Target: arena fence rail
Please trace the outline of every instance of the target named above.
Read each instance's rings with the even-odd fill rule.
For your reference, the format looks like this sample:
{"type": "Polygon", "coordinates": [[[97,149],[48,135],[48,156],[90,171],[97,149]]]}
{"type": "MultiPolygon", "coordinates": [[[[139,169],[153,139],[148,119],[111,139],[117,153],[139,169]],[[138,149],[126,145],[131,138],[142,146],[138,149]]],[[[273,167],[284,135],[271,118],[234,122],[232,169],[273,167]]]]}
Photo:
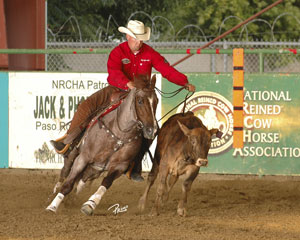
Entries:
{"type": "MultiPolygon", "coordinates": [[[[111,48],[76,48],[68,49],[0,49],[0,54],[44,54],[46,59],[45,71],[72,72],[107,72],[106,64],[111,48]]],[[[171,64],[184,56],[188,54],[196,54],[192,58],[181,63],[176,67],[179,71],[188,73],[195,72],[232,72],[232,57],[233,49],[207,49],[182,48],[178,49],[157,49],[171,64]]],[[[296,73],[300,72],[300,59],[299,55],[300,49],[294,48],[268,49],[258,49],[253,48],[249,49],[244,49],[245,59],[245,73],[296,73]]]]}

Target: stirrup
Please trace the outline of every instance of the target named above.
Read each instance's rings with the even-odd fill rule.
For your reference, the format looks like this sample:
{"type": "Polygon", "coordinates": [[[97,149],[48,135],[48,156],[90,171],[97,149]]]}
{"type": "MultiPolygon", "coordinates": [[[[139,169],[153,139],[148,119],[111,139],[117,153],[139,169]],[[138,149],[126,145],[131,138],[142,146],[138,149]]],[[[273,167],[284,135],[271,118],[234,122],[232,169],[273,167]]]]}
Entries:
{"type": "Polygon", "coordinates": [[[58,142],[59,144],[59,141],[51,140],[50,142],[54,148],[57,153],[59,154],[63,154],[69,149],[70,145],[71,144],[66,144],[62,149],[58,149],[57,146],[55,146],[58,142]]]}
{"type": "Polygon", "coordinates": [[[61,142],[69,135],[67,134],[65,134],[65,135],[55,140],[51,140],[50,142],[54,148],[55,150],[58,154],[63,154],[69,149],[70,145],[71,144],[65,144],[65,145],[62,149],[58,149],[55,145],[56,143],[61,142]]]}
{"type": "Polygon", "coordinates": [[[71,144],[66,144],[64,148],[61,150],[59,150],[55,149],[57,153],[62,154],[67,153],[65,152],[69,149],[70,145],[71,144]]]}

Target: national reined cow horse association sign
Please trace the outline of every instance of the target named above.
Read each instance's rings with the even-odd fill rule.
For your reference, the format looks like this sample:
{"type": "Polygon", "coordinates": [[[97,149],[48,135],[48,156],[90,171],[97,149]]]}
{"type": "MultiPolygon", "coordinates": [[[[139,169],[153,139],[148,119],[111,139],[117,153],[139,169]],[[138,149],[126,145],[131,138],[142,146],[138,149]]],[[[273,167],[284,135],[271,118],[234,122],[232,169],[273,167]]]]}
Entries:
{"type": "MultiPolygon", "coordinates": [[[[231,147],[233,139],[233,107],[230,101],[218,93],[206,91],[201,91],[194,94],[191,98],[187,100],[186,105],[185,111],[192,111],[203,123],[208,129],[216,128],[220,130],[223,134],[220,139],[216,137],[212,139],[211,147],[208,154],[217,154],[221,153],[230,147],[231,147]]],[[[180,105],[177,110],[177,114],[178,113],[182,112],[183,105],[180,105]]]]}

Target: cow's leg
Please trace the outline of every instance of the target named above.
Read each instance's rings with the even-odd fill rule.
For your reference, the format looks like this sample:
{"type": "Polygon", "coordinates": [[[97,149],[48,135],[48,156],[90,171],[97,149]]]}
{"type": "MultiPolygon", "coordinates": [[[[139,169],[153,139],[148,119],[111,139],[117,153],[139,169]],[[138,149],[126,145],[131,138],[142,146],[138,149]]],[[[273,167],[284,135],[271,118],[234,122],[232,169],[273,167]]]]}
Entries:
{"type": "Polygon", "coordinates": [[[159,210],[162,204],[163,197],[166,187],[166,182],[168,175],[169,170],[167,166],[165,165],[161,165],[159,169],[159,183],[158,183],[156,199],[154,207],[153,206],[151,215],[155,216],[159,215],[159,210]]]}
{"type": "Polygon", "coordinates": [[[189,165],[187,170],[185,174],[185,178],[182,185],[182,197],[178,204],[177,211],[178,215],[182,216],[186,216],[187,213],[186,208],[187,198],[188,194],[190,191],[192,184],[194,180],[197,176],[199,172],[199,167],[198,167],[194,165],[189,165]]]}
{"type": "Polygon", "coordinates": [[[60,191],[56,196],[49,206],[45,209],[49,211],[55,212],[58,210],[57,209],[65,196],[71,192],[72,190],[77,177],[83,171],[86,166],[86,162],[82,155],[79,155],[76,159],[71,169],[71,171],[67,178],[65,182],[62,186],[60,191]]]}
{"type": "Polygon", "coordinates": [[[141,213],[142,212],[143,212],[145,208],[148,195],[149,191],[156,179],[159,171],[159,166],[157,162],[157,161],[154,160],[153,163],[152,168],[149,174],[148,173],[147,181],[147,185],[143,195],[142,196],[139,201],[139,205],[138,207],[141,213]]]}
{"type": "Polygon", "coordinates": [[[167,183],[167,190],[164,195],[163,202],[167,202],[169,197],[169,194],[173,187],[177,181],[179,176],[177,175],[171,175],[173,174],[169,175],[169,177],[167,183]]]}
{"type": "Polygon", "coordinates": [[[100,201],[105,193],[109,188],[112,185],[113,181],[122,175],[128,167],[128,163],[127,166],[125,168],[119,169],[110,169],[107,175],[103,180],[100,187],[98,189],[89,199],[89,200],[82,205],[81,212],[87,215],[92,215],[96,207],[100,202],[100,201]]]}
{"type": "Polygon", "coordinates": [[[73,164],[74,160],[78,155],[78,149],[76,148],[75,147],[72,151],[65,155],[64,156],[64,165],[62,169],[61,170],[59,180],[56,184],[54,188],[53,193],[55,194],[57,191],[62,185],[64,181],[67,177],[69,174],[73,164]]]}

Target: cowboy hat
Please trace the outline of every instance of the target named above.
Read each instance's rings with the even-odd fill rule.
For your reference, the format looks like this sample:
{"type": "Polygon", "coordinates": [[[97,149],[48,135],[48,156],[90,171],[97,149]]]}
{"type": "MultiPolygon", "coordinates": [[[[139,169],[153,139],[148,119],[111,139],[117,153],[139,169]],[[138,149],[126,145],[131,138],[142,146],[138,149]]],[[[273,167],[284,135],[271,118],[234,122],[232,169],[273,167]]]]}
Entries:
{"type": "Polygon", "coordinates": [[[127,25],[127,27],[124,27],[122,26],[117,29],[122,33],[124,33],[129,35],[134,38],[139,40],[146,41],[150,39],[150,36],[151,30],[149,27],[145,27],[143,22],[136,20],[130,20],[127,25]]]}

